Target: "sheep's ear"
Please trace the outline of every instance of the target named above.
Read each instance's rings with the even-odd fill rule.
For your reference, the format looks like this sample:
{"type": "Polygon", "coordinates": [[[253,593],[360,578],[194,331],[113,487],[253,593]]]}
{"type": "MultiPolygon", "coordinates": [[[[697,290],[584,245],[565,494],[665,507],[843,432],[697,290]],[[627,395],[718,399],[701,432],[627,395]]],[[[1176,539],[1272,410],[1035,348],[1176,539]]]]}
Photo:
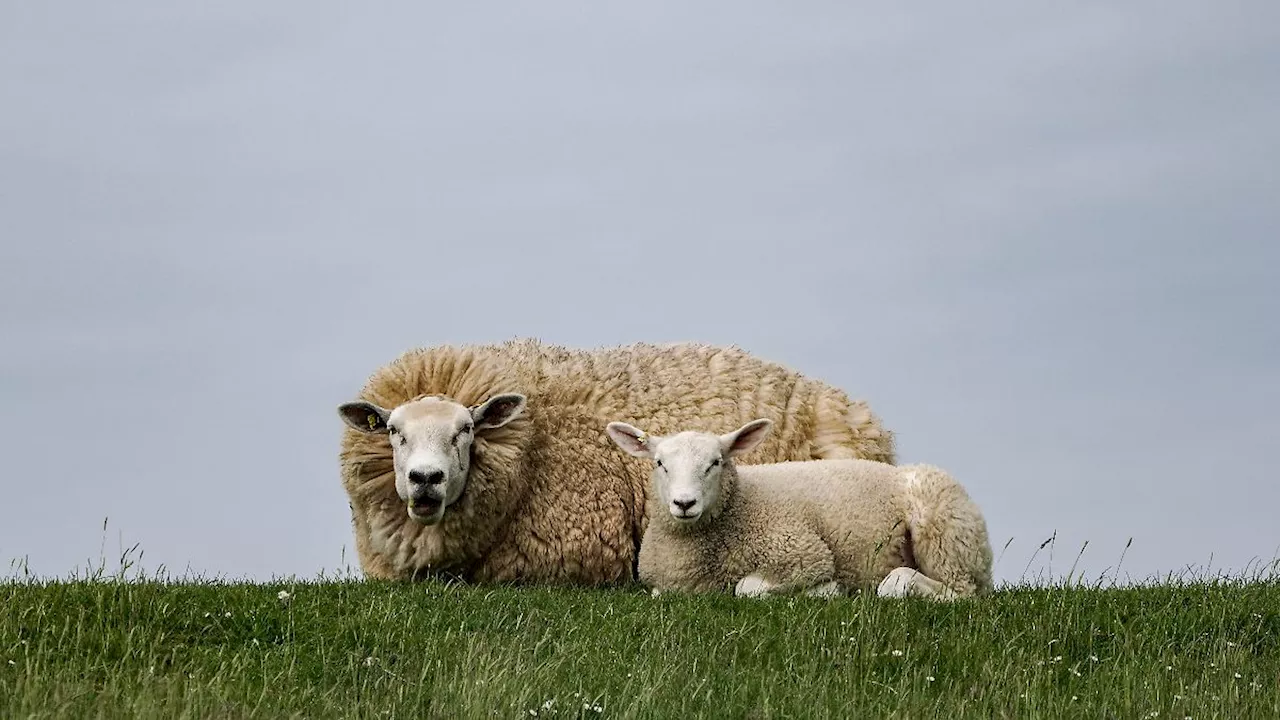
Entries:
{"type": "Polygon", "coordinates": [[[516,393],[504,393],[492,397],[480,405],[470,408],[471,414],[476,430],[500,427],[508,423],[516,417],[525,409],[527,399],[524,395],[516,393]]]}
{"type": "Polygon", "coordinates": [[[623,450],[634,457],[645,458],[651,458],[654,438],[638,428],[623,422],[611,422],[606,427],[606,431],[610,438],[623,450]]]}
{"type": "Polygon", "coordinates": [[[773,422],[765,417],[750,422],[735,431],[720,436],[721,445],[726,455],[732,457],[744,454],[754,449],[768,435],[772,428],[773,422]]]}
{"type": "Polygon", "coordinates": [[[362,401],[343,403],[338,409],[340,416],[347,425],[358,431],[368,434],[376,434],[386,432],[390,411],[371,403],[362,401]]]}

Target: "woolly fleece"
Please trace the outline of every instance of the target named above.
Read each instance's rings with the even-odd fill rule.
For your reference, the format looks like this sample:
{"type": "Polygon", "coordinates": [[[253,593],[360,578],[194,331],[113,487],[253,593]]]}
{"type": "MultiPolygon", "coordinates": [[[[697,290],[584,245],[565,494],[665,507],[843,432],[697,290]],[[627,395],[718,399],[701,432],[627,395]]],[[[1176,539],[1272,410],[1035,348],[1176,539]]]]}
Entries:
{"type": "Polygon", "coordinates": [[[389,409],[427,394],[441,395],[469,407],[499,393],[518,392],[528,397],[525,411],[506,425],[475,437],[467,486],[440,523],[426,527],[409,518],[395,490],[391,448],[386,434],[367,435],[345,427],[339,455],[343,488],[348,494],[358,560],[367,578],[404,579],[441,574],[472,582],[533,582],[596,585],[623,583],[635,580],[635,561],[647,519],[648,470],[643,461],[618,453],[603,430],[606,419],[621,418],[663,431],[694,424],[727,431],[754,417],[776,420],[776,431],[743,462],[862,457],[894,462],[894,439],[864,402],[852,400],[841,390],[735,348],[691,343],[647,344],[580,350],[521,339],[492,345],[440,346],[410,350],[374,372],[357,397],[389,409]]]}

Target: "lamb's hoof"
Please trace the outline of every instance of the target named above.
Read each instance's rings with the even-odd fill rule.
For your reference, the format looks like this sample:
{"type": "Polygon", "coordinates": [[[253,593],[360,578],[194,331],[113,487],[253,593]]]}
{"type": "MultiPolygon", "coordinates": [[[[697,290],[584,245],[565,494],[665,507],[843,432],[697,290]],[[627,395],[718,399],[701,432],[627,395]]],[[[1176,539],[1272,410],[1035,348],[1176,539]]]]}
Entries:
{"type": "Polygon", "coordinates": [[[655,597],[654,598],[658,597],[661,593],[661,591],[656,587],[651,589],[651,597],[655,597]]]}
{"type": "Polygon", "coordinates": [[[741,579],[737,584],[735,588],[735,595],[741,597],[763,597],[774,585],[758,575],[750,575],[741,579]]]}
{"type": "Polygon", "coordinates": [[[806,591],[805,594],[812,597],[825,598],[831,598],[840,595],[842,591],[838,582],[833,580],[826,583],[814,587],[806,591]]]}
{"type": "Polygon", "coordinates": [[[890,598],[905,598],[912,594],[918,572],[912,568],[900,567],[890,572],[879,585],[877,591],[878,596],[890,598]]]}

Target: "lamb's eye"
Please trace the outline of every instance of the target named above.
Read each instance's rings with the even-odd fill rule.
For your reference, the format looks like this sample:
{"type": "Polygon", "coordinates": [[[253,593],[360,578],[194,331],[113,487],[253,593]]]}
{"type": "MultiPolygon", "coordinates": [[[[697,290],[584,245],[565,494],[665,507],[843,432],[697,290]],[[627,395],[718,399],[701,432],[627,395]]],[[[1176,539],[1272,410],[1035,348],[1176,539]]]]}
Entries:
{"type": "Polygon", "coordinates": [[[665,469],[663,464],[661,460],[657,459],[656,461],[655,459],[656,466],[659,468],[663,468],[665,469]]]}

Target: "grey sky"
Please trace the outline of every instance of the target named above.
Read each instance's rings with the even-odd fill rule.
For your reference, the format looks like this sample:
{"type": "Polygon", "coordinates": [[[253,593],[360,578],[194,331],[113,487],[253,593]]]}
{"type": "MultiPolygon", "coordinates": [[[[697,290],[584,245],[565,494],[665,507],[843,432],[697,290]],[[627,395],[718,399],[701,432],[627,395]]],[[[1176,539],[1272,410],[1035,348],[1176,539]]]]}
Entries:
{"type": "Polygon", "coordinates": [[[898,434],[902,460],[935,462],[956,472],[985,509],[996,550],[1015,538],[996,569],[1002,581],[1019,577],[1038,544],[1058,530],[1052,574],[1063,574],[1088,539],[1079,568],[1094,578],[1134,539],[1123,568],[1137,578],[1194,565],[1235,570],[1280,548],[1278,476],[1267,456],[1280,434],[1280,245],[1280,4],[1145,1],[1053,7],[1010,2],[957,6],[650,2],[629,7],[547,3],[502,7],[454,4],[222,3],[206,5],[8,3],[0,14],[0,429],[7,469],[0,513],[0,561],[26,555],[34,572],[61,576],[97,557],[108,516],[107,551],[141,542],[145,567],[258,579],[339,569],[343,547],[355,567],[348,510],[337,476],[338,403],[351,398],[377,366],[412,346],[530,336],[575,346],[692,339],[738,345],[864,397],[898,434]]]}

